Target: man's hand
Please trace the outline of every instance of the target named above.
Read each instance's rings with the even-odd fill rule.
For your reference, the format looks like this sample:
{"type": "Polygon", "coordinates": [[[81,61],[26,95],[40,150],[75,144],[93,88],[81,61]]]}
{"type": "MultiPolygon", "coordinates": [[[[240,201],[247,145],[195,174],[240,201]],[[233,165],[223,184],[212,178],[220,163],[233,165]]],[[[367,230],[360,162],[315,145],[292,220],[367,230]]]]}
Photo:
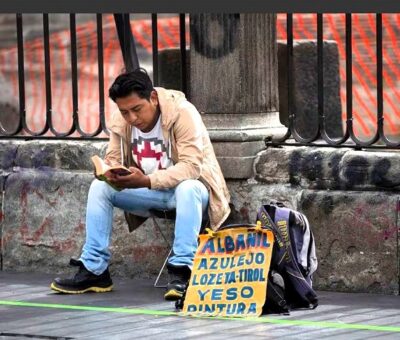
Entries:
{"type": "Polygon", "coordinates": [[[140,188],[145,187],[150,188],[151,186],[150,178],[137,168],[133,167],[128,168],[132,173],[132,174],[124,176],[120,176],[115,174],[111,174],[111,175],[112,176],[108,177],[110,183],[111,183],[117,187],[122,189],[127,188],[140,188]]]}
{"type": "MultiPolygon", "coordinates": [[[[105,159],[103,159],[104,163],[105,163],[110,166],[111,166],[111,162],[109,160],[105,159]]],[[[101,179],[97,176],[96,169],[94,169],[93,172],[95,178],[99,180],[101,179]]]]}

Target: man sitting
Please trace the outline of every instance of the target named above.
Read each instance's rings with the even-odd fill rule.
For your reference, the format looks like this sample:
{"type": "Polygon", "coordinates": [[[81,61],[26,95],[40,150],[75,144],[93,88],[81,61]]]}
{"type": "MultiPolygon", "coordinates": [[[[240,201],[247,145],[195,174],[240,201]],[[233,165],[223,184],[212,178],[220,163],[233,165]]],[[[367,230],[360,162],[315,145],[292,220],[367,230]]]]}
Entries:
{"type": "Polygon", "coordinates": [[[131,231],[138,227],[150,215],[152,210],[176,211],[175,234],[172,254],[168,260],[167,267],[171,277],[165,295],[166,300],[176,300],[182,297],[190,275],[197,246],[197,239],[204,214],[208,214],[211,229],[217,229],[229,215],[229,193],[206,129],[196,108],[189,102],[181,92],[154,87],[146,71],[141,68],[132,72],[120,74],[109,89],[109,96],[117,105],[120,111],[113,115],[110,126],[110,138],[104,161],[110,165],[124,164],[131,170],[132,174],[125,176],[112,175],[109,179],[112,185],[123,190],[116,190],[105,182],[96,179],[92,182],[88,195],[86,218],[86,240],[79,260],[71,260],[71,264],[79,266],[79,270],[72,278],[56,278],[51,285],[52,289],[62,293],[105,292],[112,290],[112,282],[108,269],[110,258],[109,246],[112,232],[113,208],[117,207],[125,211],[131,231]]]}

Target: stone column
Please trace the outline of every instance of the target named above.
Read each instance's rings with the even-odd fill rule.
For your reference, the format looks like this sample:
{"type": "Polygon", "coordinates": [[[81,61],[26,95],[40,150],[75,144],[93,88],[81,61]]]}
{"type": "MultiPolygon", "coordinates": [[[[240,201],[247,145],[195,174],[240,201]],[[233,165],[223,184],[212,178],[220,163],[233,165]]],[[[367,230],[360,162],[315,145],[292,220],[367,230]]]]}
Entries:
{"type": "Polygon", "coordinates": [[[275,21],[275,14],[259,13],[257,14],[193,14],[190,18],[191,41],[190,54],[190,78],[189,95],[191,101],[203,115],[203,119],[209,131],[215,149],[226,178],[248,178],[253,176],[253,161],[257,152],[264,148],[264,137],[281,135],[287,131],[280,123],[278,108],[278,66],[275,21]]]}

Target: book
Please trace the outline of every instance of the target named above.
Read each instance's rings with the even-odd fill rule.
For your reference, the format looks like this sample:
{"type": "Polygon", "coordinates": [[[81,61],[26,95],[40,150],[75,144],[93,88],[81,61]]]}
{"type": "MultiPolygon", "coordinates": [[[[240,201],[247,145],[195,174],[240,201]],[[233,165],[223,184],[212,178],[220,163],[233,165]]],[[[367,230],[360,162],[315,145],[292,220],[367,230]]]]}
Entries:
{"type": "Polygon", "coordinates": [[[96,155],[91,157],[91,161],[92,161],[95,169],[95,173],[98,179],[106,182],[116,190],[120,191],[121,189],[116,187],[111,183],[109,182],[108,178],[112,176],[112,174],[122,176],[124,176],[132,174],[132,173],[129,169],[122,165],[119,165],[111,166],[105,163],[100,157],[96,155]]]}

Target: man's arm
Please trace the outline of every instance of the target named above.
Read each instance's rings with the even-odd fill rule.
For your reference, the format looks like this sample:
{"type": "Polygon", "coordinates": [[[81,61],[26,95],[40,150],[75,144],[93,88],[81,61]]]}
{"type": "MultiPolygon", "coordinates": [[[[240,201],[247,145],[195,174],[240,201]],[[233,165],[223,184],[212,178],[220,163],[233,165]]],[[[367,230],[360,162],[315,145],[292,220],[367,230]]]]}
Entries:
{"type": "MultiPolygon", "coordinates": [[[[117,134],[111,131],[105,157],[104,156],[104,160],[108,165],[112,166],[119,165],[123,163],[122,161],[123,155],[121,155],[121,137],[117,134]]],[[[123,165],[127,166],[126,164],[123,165]]]]}

